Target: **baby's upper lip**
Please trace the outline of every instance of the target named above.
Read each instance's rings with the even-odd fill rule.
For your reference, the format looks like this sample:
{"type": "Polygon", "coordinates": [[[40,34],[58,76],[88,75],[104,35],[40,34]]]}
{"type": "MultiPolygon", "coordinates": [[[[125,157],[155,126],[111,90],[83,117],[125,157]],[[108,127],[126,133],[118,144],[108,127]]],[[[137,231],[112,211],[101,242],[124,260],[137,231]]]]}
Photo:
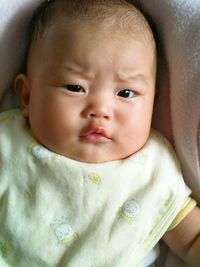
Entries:
{"type": "Polygon", "coordinates": [[[80,136],[83,137],[90,136],[88,135],[94,134],[98,134],[105,138],[110,139],[110,138],[106,130],[102,127],[88,127],[87,129],[83,130],[83,131],[80,136]]]}

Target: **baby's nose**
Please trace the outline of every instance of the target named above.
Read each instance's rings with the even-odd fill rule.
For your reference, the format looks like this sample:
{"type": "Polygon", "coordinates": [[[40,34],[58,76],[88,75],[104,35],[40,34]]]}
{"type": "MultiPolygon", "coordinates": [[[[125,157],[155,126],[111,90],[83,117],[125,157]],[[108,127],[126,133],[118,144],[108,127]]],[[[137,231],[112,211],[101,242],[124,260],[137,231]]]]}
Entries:
{"type": "Polygon", "coordinates": [[[99,103],[98,100],[96,102],[88,106],[84,111],[84,116],[90,119],[96,118],[97,119],[103,119],[110,120],[112,116],[112,113],[110,107],[108,105],[99,103]]]}
{"type": "Polygon", "coordinates": [[[102,109],[102,111],[97,111],[91,110],[88,115],[89,118],[102,118],[109,119],[110,118],[110,114],[109,113],[105,111],[105,113],[102,109]]]}

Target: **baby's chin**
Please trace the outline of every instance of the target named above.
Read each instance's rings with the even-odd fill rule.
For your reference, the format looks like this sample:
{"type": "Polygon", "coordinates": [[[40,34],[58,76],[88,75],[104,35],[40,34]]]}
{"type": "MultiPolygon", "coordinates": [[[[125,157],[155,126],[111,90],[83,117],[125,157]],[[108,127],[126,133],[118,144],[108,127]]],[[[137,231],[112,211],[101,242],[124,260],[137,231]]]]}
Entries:
{"type": "Polygon", "coordinates": [[[112,161],[115,161],[123,159],[129,156],[129,155],[125,156],[119,155],[114,154],[116,153],[108,153],[107,151],[103,151],[103,149],[101,153],[98,152],[90,153],[84,152],[86,153],[71,153],[68,151],[61,151],[58,149],[47,147],[47,149],[59,155],[63,156],[72,160],[80,162],[93,164],[104,163],[112,161]]]}
{"type": "Polygon", "coordinates": [[[86,155],[82,156],[84,155],[77,155],[63,154],[63,156],[72,160],[85,163],[94,164],[104,163],[112,161],[120,160],[122,158],[118,158],[113,156],[101,156],[93,155],[95,156],[86,155]]]}
{"type": "Polygon", "coordinates": [[[60,153],[57,153],[65,157],[75,161],[92,164],[97,164],[109,162],[114,161],[123,160],[127,158],[133,154],[135,153],[133,153],[126,155],[118,155],[110,153],[110,154],[104,152],[97,155],[97,153],[93,154],[86,154],[82,155],[78,154],[60,153]]]}
{"type": "Polygon", "coordinates": [[[63,156],[75,161],[92,164],[97,164],[109,162],[116,161],[124,160],[128,158],[139,151],[140,149],[136,150],[138,151],[134,151],[130,153],[118,154],[111,153],[109,154],[105,152],[99,155],[95,154],[91,155],[87,154],[81,155],[80,154],[76,155],[67,154],[63,154],[63,156]]]}
{"type": "Polygon", "coordinates": [[[45,145],[43,141],[43,146],[44,146],[49,150],[57,154],[65,157],[75,161],[86,163],[94,163],[92,164],[104,163],[114,161],[123,160],[127,158],[138,151],[138,147],[134,147],[127,149],[120,149],[120,147],[107,144],[103,145],[101,144],[91,145],[85,144],[77,145],[67,144],[65,147],[64,143],[62,146],[60,145],[45,142],[45,145]]]}

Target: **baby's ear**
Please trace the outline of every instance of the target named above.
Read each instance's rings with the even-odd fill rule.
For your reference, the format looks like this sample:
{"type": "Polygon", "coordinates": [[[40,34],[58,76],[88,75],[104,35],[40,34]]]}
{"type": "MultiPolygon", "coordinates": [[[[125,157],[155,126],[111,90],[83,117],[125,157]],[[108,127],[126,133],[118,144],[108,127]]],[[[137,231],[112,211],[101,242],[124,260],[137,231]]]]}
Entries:
{"type": "Polygon", "coordinates": [[[15,80],[15,90],[19,98],[21,106],[22,113],[24,117],[29,117],[29,106],[30,94],[30,90],[28,81],[27,76],[23,74],[18,74],[15,80]]]}

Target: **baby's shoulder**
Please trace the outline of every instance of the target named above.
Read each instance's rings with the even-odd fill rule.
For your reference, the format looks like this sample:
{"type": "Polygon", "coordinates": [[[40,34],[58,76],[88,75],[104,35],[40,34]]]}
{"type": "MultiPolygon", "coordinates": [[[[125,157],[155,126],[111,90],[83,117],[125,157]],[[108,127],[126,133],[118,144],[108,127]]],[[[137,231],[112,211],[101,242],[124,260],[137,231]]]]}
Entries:
{"type": "Polygon", "coordinates": [[[151,129],[151,131],[149,137],[145,146],[144,145],[144,149],[146,149],[153,153],[162,155],[163,156],[159,159],[163,159],[164,157],[171,158],[176,161],[177,161],[177,158],[175,150],[171,143],[168,140],[168,139],[155,129],[151,129]]]}
{"type": "Polygon", "coordinates": [[[8,110],[0,113],[0,125],[3,125],[4,122],[7,122],[11,121],[17,117],[22,117],[21,113],[19,109],[10,109],[12,110],[8,110]]]}
{"type": "Polygon", "coordinates": [[[140,153],[141,153],[145,154],[148,159],[148,169],[154,170],[153,173],[157,175],[159,178],[159,180],[164,180],[165,184],[169,184],[171,186],[175,184],[179,185],[181,181],[183,184],[183,180],[181,166],[175,151],[173,147],[167,139],[161,134],[157,131],[153,129],[152,128],[149,138],[147,142],[140,153]]]}
{"type": "Polygon", "coordinates": [[[17,158],[19,157],[19,152],[23,146],[23,144],[26,140],[27,138],[31,138],[31,133],[26,120],[18,109],[13,109],[15,110],[11,110],[0,113],[0,160],[1,166],[4,166],[5,162],[10,162],[13,157],[15,153],[17,158]]]}

